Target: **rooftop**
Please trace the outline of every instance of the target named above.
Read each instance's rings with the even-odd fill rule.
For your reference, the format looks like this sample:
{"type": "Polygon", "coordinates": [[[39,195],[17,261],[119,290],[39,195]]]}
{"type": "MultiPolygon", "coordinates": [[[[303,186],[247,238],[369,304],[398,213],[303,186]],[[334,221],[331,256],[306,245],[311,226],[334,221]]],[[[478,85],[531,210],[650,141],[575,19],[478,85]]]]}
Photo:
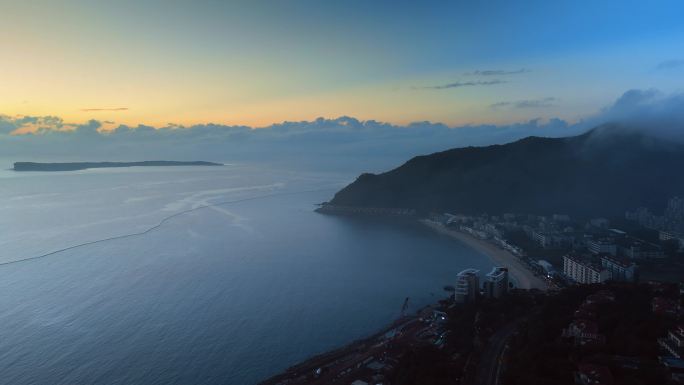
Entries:
{"type": "Polygon", "coordinates": [[[622,267],[627,268],[637,265],[635,263],[628,260],[624,258],[607,254],[601,254],[601,259],[622,267]]]}
{"type": "Polygon", "coordinates": [[[467,269],[466,269],[458,273],[459,278],[460,277],[464,277],[468,276],[477,275],[479,274],[479,270],[471,268],[467,269]]]}
{"type": "Polygon", "coordinates": [[[607,367],[598,365],[588,364],[580,364],[578,368],[578,373],[582,378],[582,383],[588,385],[609,385],[613,384],[613,379],[612,375],[610,371],[607,367]]]}
{"type": "Polygon", "coordinates": [[[508,272],[508,268],[504,267],[494,267],[491,272],[489,272],[486,276],[489,278],[502,278],[508,272]]]}

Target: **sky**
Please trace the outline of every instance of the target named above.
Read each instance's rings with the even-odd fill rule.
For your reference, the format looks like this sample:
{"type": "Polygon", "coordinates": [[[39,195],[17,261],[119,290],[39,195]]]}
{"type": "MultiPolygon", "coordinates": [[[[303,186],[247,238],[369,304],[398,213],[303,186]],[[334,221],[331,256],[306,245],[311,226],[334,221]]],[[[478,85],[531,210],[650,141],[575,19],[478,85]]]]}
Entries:
{"type": "MultiPolygon", "coordinates": [[[[508,125],[540,119],[546,122],[556,118],[573,124],[600,112],[630,89],[653,90],[667,94],[681,93],[684,83],[684,4],[680,1],[445,1],[207,1],[132,1],[64,0],[60,1],[0,0],[0,115],[15,122],[23,118],[54,119],[64,124],[49,126],[54,129],[69,129],[96,120],[99,130],[112,130],[120,126],[183,127],[211,124],[233,126],[267,127],[284,122],[314,121],[318,118],[335,119],[344,116],[402,126],[428,121],[449,126],[508,125]]],[[[12,134],[34,132],[41,127],[27,123],[12,134]]]]}

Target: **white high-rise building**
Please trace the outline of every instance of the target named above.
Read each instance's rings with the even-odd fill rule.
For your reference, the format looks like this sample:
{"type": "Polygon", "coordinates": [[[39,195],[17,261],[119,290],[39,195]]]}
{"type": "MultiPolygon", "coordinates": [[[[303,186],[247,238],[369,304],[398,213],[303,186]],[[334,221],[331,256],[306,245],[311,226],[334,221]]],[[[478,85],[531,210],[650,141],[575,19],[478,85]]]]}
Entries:
{"type": "Polygon", "coordinates": [[[610,271],[612,280],[617,281],[622,281],[633,282],[637,281],[637,267],[635,263],[625,260],[621,258],[605,255],[601,257],[601,264],[604,269],[610,271]]]}
{"type": "Polygon", "coordinates": [[[611,279],[611,272],[608,270],[573,255],[567,255],[563,257],[564,265],[564,274],[575,282],[583,284],[601,283],[611,279]]]}
{"type": "Polygon", "coordinates": [[[489,298],[500,298],[508,292],[509,286],[508,269],[504,267],[494,267],[491,272],[486,275],[486,279],[484,285],[484,289],[485,295],[489,298]]]}
{"type": "Polygon", "coordinates": [[[455,301],[459,303],[463,303],[476,300],[479,293],[479,271],[475,269],[467,269],[460,272],[457,277],[454,295],[455,301]]]}

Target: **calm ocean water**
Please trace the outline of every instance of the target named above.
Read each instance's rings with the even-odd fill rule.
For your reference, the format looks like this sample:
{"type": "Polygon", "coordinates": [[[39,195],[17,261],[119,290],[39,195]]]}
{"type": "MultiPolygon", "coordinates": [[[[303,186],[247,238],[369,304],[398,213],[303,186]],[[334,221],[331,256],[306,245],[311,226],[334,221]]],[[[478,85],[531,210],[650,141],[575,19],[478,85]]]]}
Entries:
{"type": "Polygon", "coordinates": [[[70,173],[16,173],[0,170],[0,262],[18,261],[84,243],[96,242],[35,259],[0,266],[0,384],[253,384],[308,357],[373,333],[397,317],[407,295],[413,310],[445,296],[442,287],[453,282],[457,273],[468,266],[486,270],[493,266],[486,257],[454,241],[442,238],[415,226],[364,221],[315,214],[313,204],[327,200],[349,180],[347,176],[265,170],[257,167],[238,165],[218,168],[149,168],[92,170],[70,173]]]}

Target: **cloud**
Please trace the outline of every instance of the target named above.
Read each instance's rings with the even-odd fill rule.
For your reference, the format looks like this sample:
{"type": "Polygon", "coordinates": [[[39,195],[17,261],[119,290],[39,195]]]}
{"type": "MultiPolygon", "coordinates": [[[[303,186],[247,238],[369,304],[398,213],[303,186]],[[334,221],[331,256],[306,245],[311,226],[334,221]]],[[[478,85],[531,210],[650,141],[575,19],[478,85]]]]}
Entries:
{"type": "Polygon", "coordinates": [[[554,101],[555,103],[558,99],[554,97],[544,97],[546,98],[511,101],[505,101],[492,104],[489,107],[492,109],[497,109],[505,107],[518,108],[516,109],[535,108],[543,108],[555,106],[554,101]]]}
{"type": "Polygon", "coordinates": [[[601,111],[596,119],[617,123],[627,128],[638,130],[650,134],[676,139],[684,139],[684,93],[665,94],[655,89],[642,90],[634,89],[626,92],[611,105],[601,111]]]}
{"type": "Polygon", "coordinates": [[[113,111],[126,111],[130,109],[127,107],[120,107],[118,108],[87,108],[81,109],[81,111],[86,112],[94,112],[113,111]]]}
{"type": "MultiPolygon", "coordinates": [[[[155,159],[182,160],[204,160],[231,163],[247,162],[264,164],[273,167],[344,171],[353,175],[362,171],[378,172],[394,167],[414,156],[459,147],[499,144],[530,136],[558,137],[576,135],[607,122],[614,122],[626,127],[660,135],[671,135],[684,133],[684,94],[664,94],[656,90],[629,90],[604,109],[573,124],[560,119],[541,120],[537,119],[511,124],[496,125],[490,124],[466,125],[454,127],[427,121],[398,125],[370,120],[364,121],[345,116],[333,119],[320,118],[309,121],[284,122],[261,128],[222,125],[209,123],[189,126],[170,124],[161,127],[120,125],[115,127],[107,127],[105,122],[96,120],[80,123],[65,122],[61,118],[52,116],[18,116],[0,115],[0,152],[6,160],[60,161],[138,160],[155,159]]],[[[499,102],[509,108],[528,108],[554,102],[549,98],[499,102]]]]}
{"type": "Polygon", "coordinates": [[[664,61],[660,63],[656,66],[656,70],[668,70],[679,69],[684,68],[684,60],[679,59],[677,60],[670,60],[664,61]]]}
{"type": "Polygon", "coordinates": [[[52,116],[42,116],[38,117],[32,116],[19,116],[15,118],[8,120],[13,125],[13,129],[6,133],[13,135],[35,134],[49,132],[71,131],[77,129],[79,125],[65,123],[60,117],[52,116]]]}
{"type": "Polygon", "coordinates": [[[0,115],[0,135],[4,134],[8,134],[12,132],[18,128],[18,125],[11,117],[3,115],[0,115]]]}
{"type": "Polygon", "coordinates": [[[684,92],[667,94],[655,89],[633,89],[626,92],[610,105],[604,108],[597,114],[586,119],[583,123],[593,126],[598,126],[608,122],[604,129],[596,130],[594,137],[602,138],[604,132],[613,133],[618,129],[623,133],[635,133],[649,137],[661,138],[673,142],[684,143],[684,92]]]}
{"type": "Polygon", "coordinates": [[[452,83],[441,85],[421,87],[421,88],[426,89],[430,89],[441,90],[446,89],[466,87],[477,86],[487,86],[500,84],[507,83],[507,81],[496,79],[495,80],[485,81],[480,80],[476,81],[470,81],[462,82],[460,81],[452,83]]]}
{"type": "MultiPolygon", "coordinates": [[[[487,86],[508,83],[508,80],[495,79],[491,80],[458,81],[451,83],[441,85],[418,87],[412,87],[415,89],[432,89],[439,90],[455,88],[479,86],[487,86]]],[[[525,73],[530,71],[530,70],[523,68],[516,70],[477,70],[473,72],[465,73],[465,75],[472,76],[501,76],[525,73]]]]}
{"type": "Polygon", "coordinates": [[[528,69],[522,68],[517,70],[477,70],[473,72],[467,73],[465,75],[472,76],[500,76],[511,75],[527,73],[532,71],[528,69]]]}
{"type": "Polygon", "coordinates": [[[8,126],[0,136],[0,151],[4,159],[19,160],[54,161],[78,160],[87,161],[110,160],[117,161],[155,159],[182,160],[204,160],[228,163],[248,162],[303,169],[348,171],[353,174],[363,171],[381,171],[395,166],[414,156],[464,146],[503,143],[530,135],[551,136],[564,136],[578,133],[576,128],[557,118],[547,121],[535,120],[502,126],[496,125],[472,125],[449,127],[441,123],[417,122],[405,125],[397,125],[371,120],[364,121],[344,116],[334,119],[319,118],[312,121],[285,122],[262,128],[208,124],[185,126],[178,125],[158,127],[121,125],[111,130],[102,131],[102,122],[94,120],[81,124],[68,124],[59,119],[36,117],[42,129],[31,131],[25,129],[35,127],[36,123],[23,123],[12,117],[2,117],[0,127],[8,126]],[[55,123],[51,128],[45,124],[49,121],[55,123]],[[6,135],[7,131],[13,129],[13,135],[6,135]]]}

